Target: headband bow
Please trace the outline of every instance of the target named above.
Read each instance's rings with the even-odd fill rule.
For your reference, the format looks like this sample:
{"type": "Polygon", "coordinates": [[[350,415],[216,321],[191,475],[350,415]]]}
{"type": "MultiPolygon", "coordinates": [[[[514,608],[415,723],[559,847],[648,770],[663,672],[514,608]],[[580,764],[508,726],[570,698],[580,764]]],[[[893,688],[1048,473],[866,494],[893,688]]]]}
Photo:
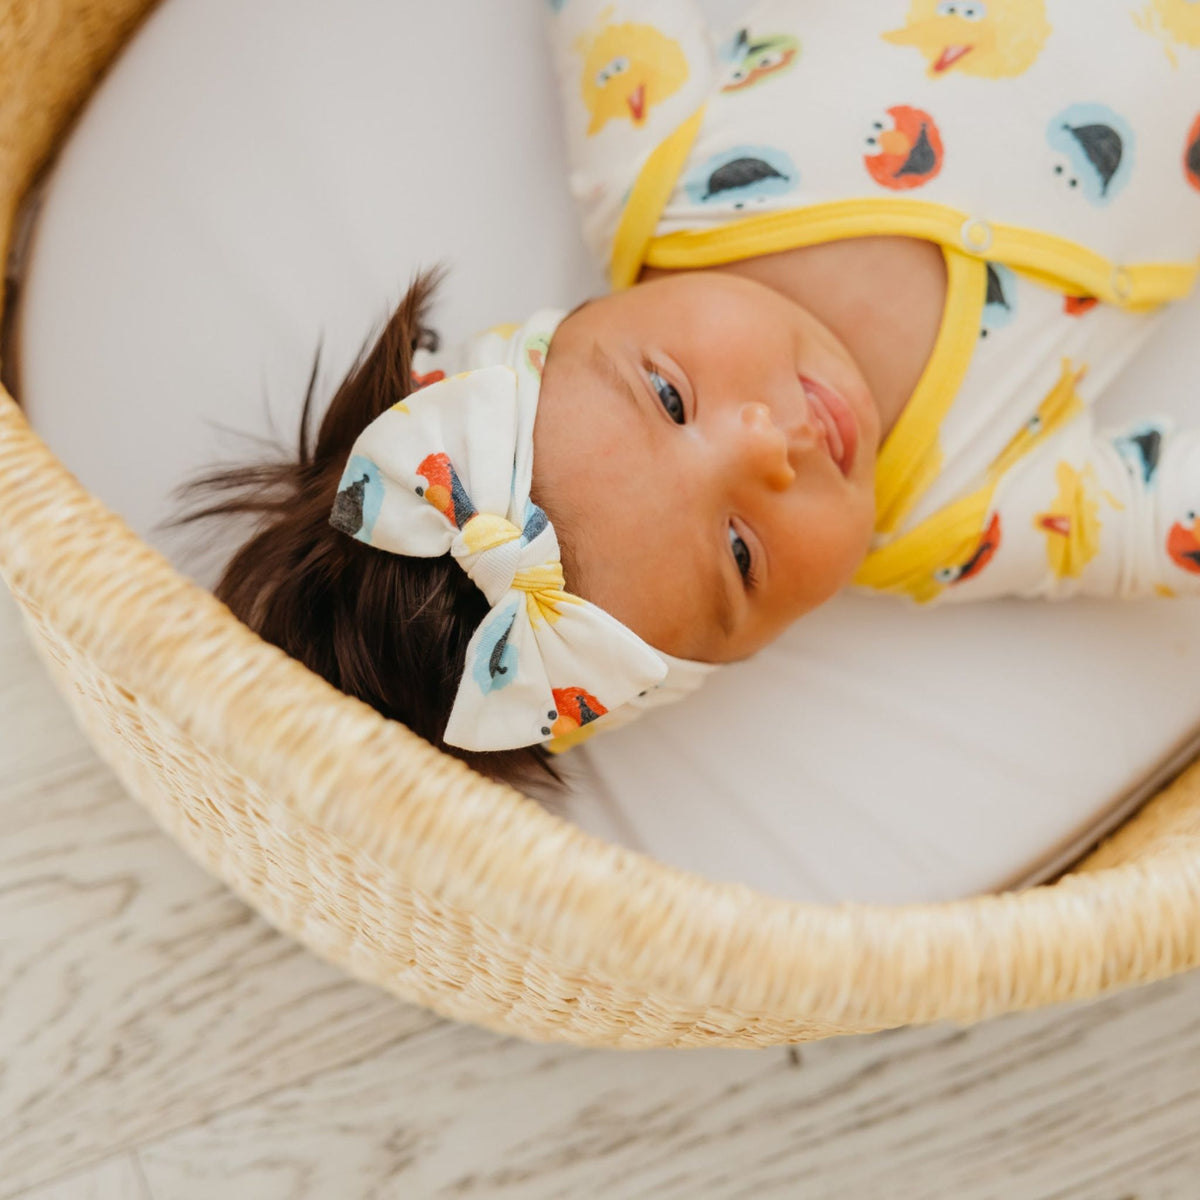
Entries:
{"type": "Polygon", "coordinates": [[[329,524],[367,544],[402,555],[432,558],[450,552],[492,606],[467,647],[464,671],[444,736],[449,745],[479,751],[511,749],[566,736],[656,686],[668,673],[668,660],[608,613],[566,590],[556,534],[547,516],[530,498],[533,426],[548,333],[543,312],[541,343],[521,356],[518,366],[492,364],[431,383],[379,415],[357,437],[339,485],[329,524]]]}

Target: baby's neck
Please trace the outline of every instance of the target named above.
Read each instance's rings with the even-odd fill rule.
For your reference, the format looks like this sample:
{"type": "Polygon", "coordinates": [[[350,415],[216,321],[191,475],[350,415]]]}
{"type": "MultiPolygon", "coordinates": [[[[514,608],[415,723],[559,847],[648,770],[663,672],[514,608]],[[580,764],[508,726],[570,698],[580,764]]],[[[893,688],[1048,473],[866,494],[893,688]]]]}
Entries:
{"type": "MultiPolygon", "coordinates": [[[[744,275],[774,289],[803,306],[841,340],[858,365],[879,407],[883,437],[892,429],[918,384],[936,340],[946,300],[946,270],[941,248],[935,243],[911,238],[887,236],[846,239],[726,263],[708,269],[744,275]]],[[[647,267],[640,277],[644,280],[671,273],[661,269],[647,267]]]]}

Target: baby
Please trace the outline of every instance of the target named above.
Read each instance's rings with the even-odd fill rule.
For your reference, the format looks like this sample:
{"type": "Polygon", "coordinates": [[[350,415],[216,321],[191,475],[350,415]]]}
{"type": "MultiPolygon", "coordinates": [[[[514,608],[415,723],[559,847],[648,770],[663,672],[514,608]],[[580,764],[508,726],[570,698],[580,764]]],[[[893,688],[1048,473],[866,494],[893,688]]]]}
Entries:
{"type": "Polygon", "coordinates": [[[1200,4],[1157,0],[1138,8],[1092,0],[925,0],[853,6],[790,0],[756,4],[732,30],[710,31],[690,0],[648,0],[620,9],[591,0],[551,0],[547,17],[584,230],[614,289],[566,313],[547,309],[444,353],[424,325],[437,274],[419,276],[378,340],[339,387],[310,448],[306,397],[298,461],[232,468],[188,485],[232,495],[181,520],[237,511],[259,515],[261,527],[230,562],[216,593],[250,626],[341,688],[491,775],[528,785],[554,751],[695,688],[718,664],[746,657],[847,585],[902,595],[918,604],[997,597],[1200,593],[1200,435],[1148,417],[1123,430],[1096,430],[1091,406],[1173,302],[1192,290],[1200,261],[1200,4]]]}

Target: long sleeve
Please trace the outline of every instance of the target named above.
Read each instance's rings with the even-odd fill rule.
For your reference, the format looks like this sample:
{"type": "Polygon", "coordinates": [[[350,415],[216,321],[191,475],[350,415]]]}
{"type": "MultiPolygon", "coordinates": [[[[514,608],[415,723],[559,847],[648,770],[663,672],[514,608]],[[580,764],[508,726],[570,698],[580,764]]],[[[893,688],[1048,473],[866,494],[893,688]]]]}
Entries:
{"type": "Polygon", "coordinates": [[[584,239],[601,267],[610,270],[614,242],[635,185],[651,155],[678,130],[701,111],[712,90],[713,54],[705,21],[694,0],[641,0],[615,4],[610,0],[551,0],[547,7],[546,32],[560,94],[570,171],[570,189],[581,210],[584,239]]]}
{"type": "Polygon", "coordinates": [[[1167,419],[1141,421],[1118,429],[1096,429],[1089,409],[1011,468],[1013,477],[999,481],[990,520],[998,521],[1001,547],[1006,534],[1012,551],[1002,556],[997,552],[995,577],[983,585],[992,593],[1055,598],[1083,595],[1135,598],[1153,595],[1200,594],[1200,430],[1174,431],[1167,419]]]}
{"type": "Polygon", "coordinates": [[[1092,411],[1084,410],[1048,437],[1036,438],[1037,429],[1024,431],[1033,443],[981,489],[932,521],[955,547],[925,578],[924,586],[904,588],[920,602],[959,601],[1007,596],[1059,599],[1080,595],[1130,598],[1200,594],[1200,429],[1174,431],[1169,418],[1142,420],[1120,428],[1096,429],[1092,411]]]}

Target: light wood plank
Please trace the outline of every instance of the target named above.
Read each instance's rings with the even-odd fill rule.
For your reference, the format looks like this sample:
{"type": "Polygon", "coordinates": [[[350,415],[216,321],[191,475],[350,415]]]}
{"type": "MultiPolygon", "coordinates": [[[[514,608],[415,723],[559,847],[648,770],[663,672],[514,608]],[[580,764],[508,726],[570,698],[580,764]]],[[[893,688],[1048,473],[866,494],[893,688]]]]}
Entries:
{"type": "Polygon", "coordinates": [[[793,1056],[771,1051],[604,1052],[532,1046],[471,1029],[440,1028],[369,1060],[331,1071],[142,1148],[142,1162],[153,1191],[183,1200],[307,1200],[330,1196],[474,1197],[503,1200],[585,1196],[679,1200],[713,1197],[894,1198],[898,1200],[1022,1200],[1054,1196],[1085,1200],[1196,1194],[1200,1157],[1194,1133],[1200,1120],[1200,977],[1192,976],[1090,1005],[1009,1017],[965,1031],[948,1025],[804,1046],[793,1056]]]}
{"type": "Polygon", "coordinates": [[[14,601],[0,580],[0,804],[20,790],[26,792],[64,775],[73,774],[97,761],[93,749],[54,690],[26,638],[14,601]]]}
{"type": "Polygon", "coordinates": [[[153,1200],[136,1159],[133,1155],[123,1155],[100,1165],[21,1194],[20,1200],[153,1200]]]}
{"type": "MultiPolygon", "coordinates": [[[[284,937],[187,858],[127,793],[89,748],[29,646],[6,635],[0,682],[0,829],[0,1061],[0,1195],[4,1196],[104,1160],[123,1150],[328,1067],[345,1062],[436,1024],[436,1018],[349,978],[284,937]]],[[[16,608],[6,591],[0,598],[0,627],[12,632],[16,608]]]]}

